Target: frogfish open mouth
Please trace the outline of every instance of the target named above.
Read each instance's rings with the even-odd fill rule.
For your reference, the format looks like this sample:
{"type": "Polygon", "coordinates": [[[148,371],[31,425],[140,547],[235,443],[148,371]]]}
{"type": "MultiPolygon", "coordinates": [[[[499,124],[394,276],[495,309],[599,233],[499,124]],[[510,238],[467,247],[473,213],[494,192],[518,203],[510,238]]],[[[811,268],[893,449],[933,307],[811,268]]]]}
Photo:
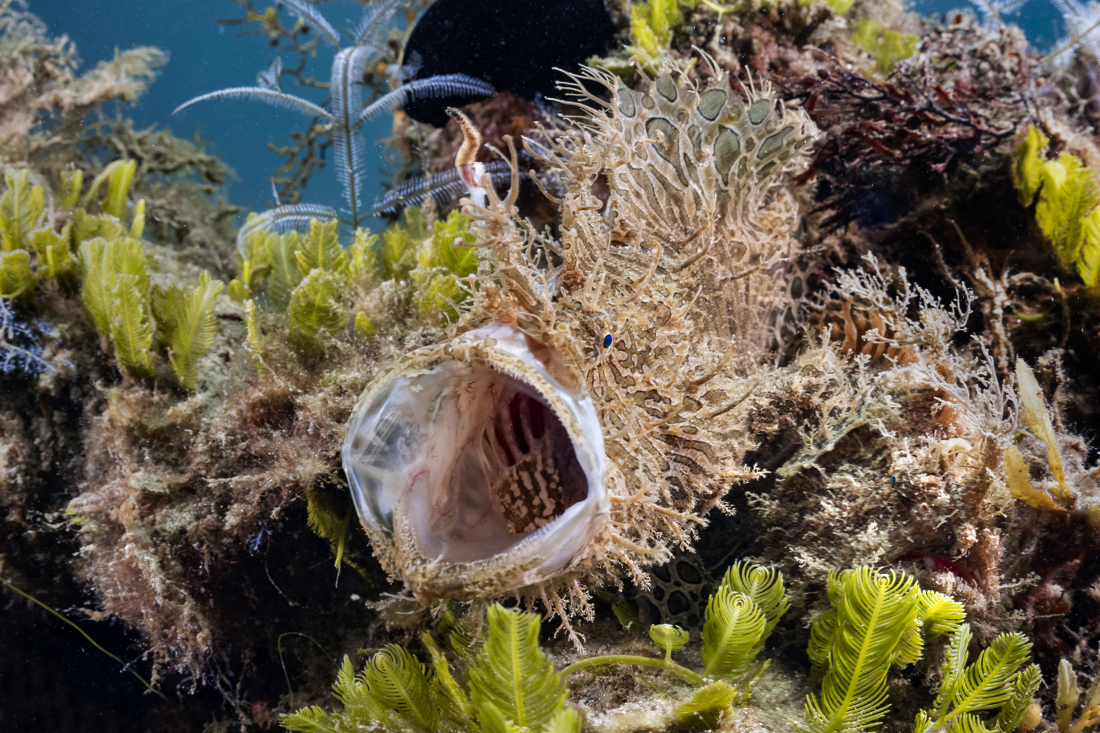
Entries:
{"type": "Polygon", "coordinates": [[[515,212],[518,174],[512,148],[513,187],[503,199],[489,187],[485,206],[465,202],[483,259],[466,311],[441,342],[406,355],[373,378],[353,411],[342,457],[357,510],[383,567],[424,603],[443,598],[481,600],[517,593],[542,598],[554,613],[590,613],[585,585],[624,578],[646,583],[645,567],[666,560],[674,546],[688,547],[706,514],[735,483],[760,474],[742,462],[752,444],[746,429],[757,383],[792,295],[784,271],[797,253],[798,210],[785,175],[801,165],[804,149],[817,133],[804,112],[788,109],[766,89],[743,96],[733,93],[727,75],[711,64],[711,82],[701,87],[672,69],[632,90],[607,73],[586,68],[562,86],[588,114],[579,127],[523,141],[551,173],[562,219],[558,239],[536,230],[515,212]],[[583,82],[603,84],[610,98],[593,96],[583,82]],[[606,202],[596,194],[598,179],[610,190],[606,202]]]}
{"type": "Polygon", "coordinates": [[[609,512],[605,454],[599,418],[585,390],[558,355],[515,327],[499,323],[471,330],[439,345],[412,353],[377,378],[360,400],[343,454],[358,514],[375,542],[392,542],[394,553],[403,558],[402,577],[416,593],[430,597],[463,596],[474,590],[502,592],[544,581],[565,568],[580,548],[591,542],[609,512]]]}

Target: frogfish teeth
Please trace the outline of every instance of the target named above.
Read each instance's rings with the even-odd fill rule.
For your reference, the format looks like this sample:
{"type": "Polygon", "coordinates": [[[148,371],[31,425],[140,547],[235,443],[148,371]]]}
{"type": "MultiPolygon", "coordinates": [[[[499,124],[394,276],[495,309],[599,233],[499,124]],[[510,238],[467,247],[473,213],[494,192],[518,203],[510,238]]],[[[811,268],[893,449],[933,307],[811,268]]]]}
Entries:
{"type": "Polygon", "coordinates": [[[679,72],[669,71],[633,90],[602,70],[586,69],[563,85],[589,114],[574,130],[524,144],[560,181],[560,240],[553,242],[515,214],[517,176],[504,200],[491,191],[486,206],[467,205],[485,260],[468,310],[441,343],[412,352],[384,370],[369,384],[353,412],[342,456],[355,504],[383,567],[424,603],[443,598],[478,600],[518,593],[542,597],[554,611],[590,613],[583,584],[623,578],[646,584],[645,567],[666,560],[674,546],[687,547],[709,511],[737,481],[758,475],[742,461],[752,444],[746,422],[777,326],[789,304],[783,265],[796,255],[797,206],[786,181],[817,132],[803,112],[787,108],[766,89],[745,99],[732,92],[727,75],[712,67],[713,81],[701,89],[679,72]],[[586,81],[606,86],[607,100],[587,92],[586,81]],[[611,191],[605,204],[593,191],[601,178],[611,191]]]}

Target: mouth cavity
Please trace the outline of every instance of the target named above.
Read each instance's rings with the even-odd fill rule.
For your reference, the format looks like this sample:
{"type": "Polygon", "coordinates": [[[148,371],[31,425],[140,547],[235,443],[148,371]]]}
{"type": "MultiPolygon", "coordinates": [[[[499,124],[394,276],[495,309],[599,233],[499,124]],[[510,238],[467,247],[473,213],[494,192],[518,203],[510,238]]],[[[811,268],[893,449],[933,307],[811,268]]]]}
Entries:
{"type": "Polygon", "coordinates": [[[450,470],[434,471],[425,495],[415,490],[410,498],[418,505],[409,518],[423,518],[419,532],[427,554],[455,562],[468,562],[506,551],[511,545],[561,516],[569,508],[588,496],[588,482],[566,429],[546,400],[521,382],[483,366],[456,385],[457,434],[443,433],[443,440],[454,440],[455,449],[450,470]]]}
{"type": "Polygon", "coordinates": [[[494,325],[465,335],[456,342],[409,356],[365,393],[355,411],[344,448],[344,464],[362,522],[372,535],[380,530],[395,544],[398,556],[412,554],[441,566],[488,562],[505,557],[517,567],[516,585],[539,580],[567,565],[594,534],[599,518],[609,510],[602,434],[590,400],[565,389],[550,373],[561,372],[554,353],[509,326],[494,325]]]}

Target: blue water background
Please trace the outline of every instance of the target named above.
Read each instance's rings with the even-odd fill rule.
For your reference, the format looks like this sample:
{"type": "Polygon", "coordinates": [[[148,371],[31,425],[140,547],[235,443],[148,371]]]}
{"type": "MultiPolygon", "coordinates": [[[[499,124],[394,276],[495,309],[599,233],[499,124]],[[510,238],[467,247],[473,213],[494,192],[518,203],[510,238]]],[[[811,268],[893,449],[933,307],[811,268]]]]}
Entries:
{"type": "MultiPolygon", "coordinates": [[[[271,47],[267,35],[240,35],[257,28],[257,24],[226,26],[216,20],[244,17],[244,9],[230,0],[190,0],[175,2],[160,0],[29,0],[29,9],[45,22],[52,36],[66,35],[75,42],[84,69],[92,68],[98,61],[112,58],[116,49],[155,45],[171,55],[166,66],[138,104],[122,111],[140,128],[153,124],[170,127],[177,136],[190,139],[197,131],[208,144],[208,150],[223,159],[234,171],[226,190],[230,202],[260,212],[275,203],[269,178],[284,159],[268,149],[267,144],[286,145],[292,131],[304,129],[310,120],[302,114],[253,101],[238,100],[210,101],[190,108],[173,117],[170,112],[193,96],[227,87],[256,85],[256,73],[268,67],[279,52],[271,47]]],[[[368,153],[364,168],[369,178],[367,204],[382,193],[384,163],[375,143],[389,136],[393,119],[385,115],[363,127],[368,153]]],[[[342,193],[331,167],[316,173],[303,192],[303,201],[344,207],[342,193]]],[[[347,0],[332,0],[321,7],[327,19],[336,29],[353,28],[361,17],[363,5],[347,0]]],[[[316,58],[308,60],[306,73],[327,82],[334,49],[321,44],[316,58]]],[[[293,78],[284,77],[283,90],[321,104],[327,96],[325,90],[300,87],[293,78]]],[[[283,62],[289,66],[297,63],[297,56],[283,53],[283,62]]],[[[285,26],[293,25],[294,16],[282,11],[285,26]]],[[[260,0],[254,5],[261,13],[267,4],[260,0]]]]}
{"type": "MultiPolygon", "coordinates": [[[[223,159],[235,172],[226,190],[230,202],[260,212],[274,203],[269,179],[283,158],[268,150],[267,143],[286,144],[293,130],[302,129],[309,120],[300,114],[256,102],[235,100],[202,103],[172,118],[171,110],[194,96],[228,86],[254,86],[257,71],[267,68],[277,54],[265,35],[239,37],[257,26],[219,26],[218,19],[243,17],[245,11],[232,0],[189,0],[174,2],[139,0],[29,0],[29,9],[43,19],[53,35],[67,34],[76,44],[85,69],[113,56],[116,49],[150,44],[170,53],[170,61],[144,98],[135,106],[125,110],[139,128],[154,124],[170,127],[178,136],[189,138],[197,132],[209,143],[209,150],[223,159]]],[[[1031,0],[1020,12],[1005,19],[1024,28],[1032,44],[1039,50],[1049,50],[1064,33],[1060,18],[1048,0],[1031,0]]],[[[364,167],[368,180],[367,201],[381,196],[385,167],[377,142],[389,135],[392,119],[386,115],[363,128],[369,155],[364,167]]],[[[314,175],[303,195],[303,201],[343,206],[341,191],[331,167],[314,175]]],[[[330,0],[319,7],[336,29],[353,27],[362,14],[362,4],[348,0],[330,0]]],[[[323,44],[317,58],[310,60],[307,71],[320,80],[327,80],[333,51],[323,44]]],[[[967,6],[958,0],[919,0],[913,8],[922,13],[940,13],[967,6]]],[[[320,102],[325,98],[324,90],[300,89],[292,79],[284,79],[284,90],[320,102]]],[[[256,9],[261,12],[267,3],[257,0],[256,9]]],[[[287,26],[293,17],[282,10],[287,26]]],[[[283,57],[287,64],[295,63],[295,58],[283,57]]]]}

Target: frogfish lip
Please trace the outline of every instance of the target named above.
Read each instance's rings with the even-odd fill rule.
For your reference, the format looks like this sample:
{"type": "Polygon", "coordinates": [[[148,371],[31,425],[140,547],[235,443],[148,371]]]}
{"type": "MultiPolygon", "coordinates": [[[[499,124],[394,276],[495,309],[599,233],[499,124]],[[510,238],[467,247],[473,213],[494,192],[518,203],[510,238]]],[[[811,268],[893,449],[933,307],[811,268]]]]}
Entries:
{"type": "Polygon", "coordinates": [[[359,517],[385,569],[402,580],[419,599],[490,597],[543,581],[577,566],[606,520],[610,509],[603,435],[595,410],[578,377],[556,352],[508,324],[494,323],[407,355],[377,377],[364,392],[354,410],[341,456],[359,517]]]}

